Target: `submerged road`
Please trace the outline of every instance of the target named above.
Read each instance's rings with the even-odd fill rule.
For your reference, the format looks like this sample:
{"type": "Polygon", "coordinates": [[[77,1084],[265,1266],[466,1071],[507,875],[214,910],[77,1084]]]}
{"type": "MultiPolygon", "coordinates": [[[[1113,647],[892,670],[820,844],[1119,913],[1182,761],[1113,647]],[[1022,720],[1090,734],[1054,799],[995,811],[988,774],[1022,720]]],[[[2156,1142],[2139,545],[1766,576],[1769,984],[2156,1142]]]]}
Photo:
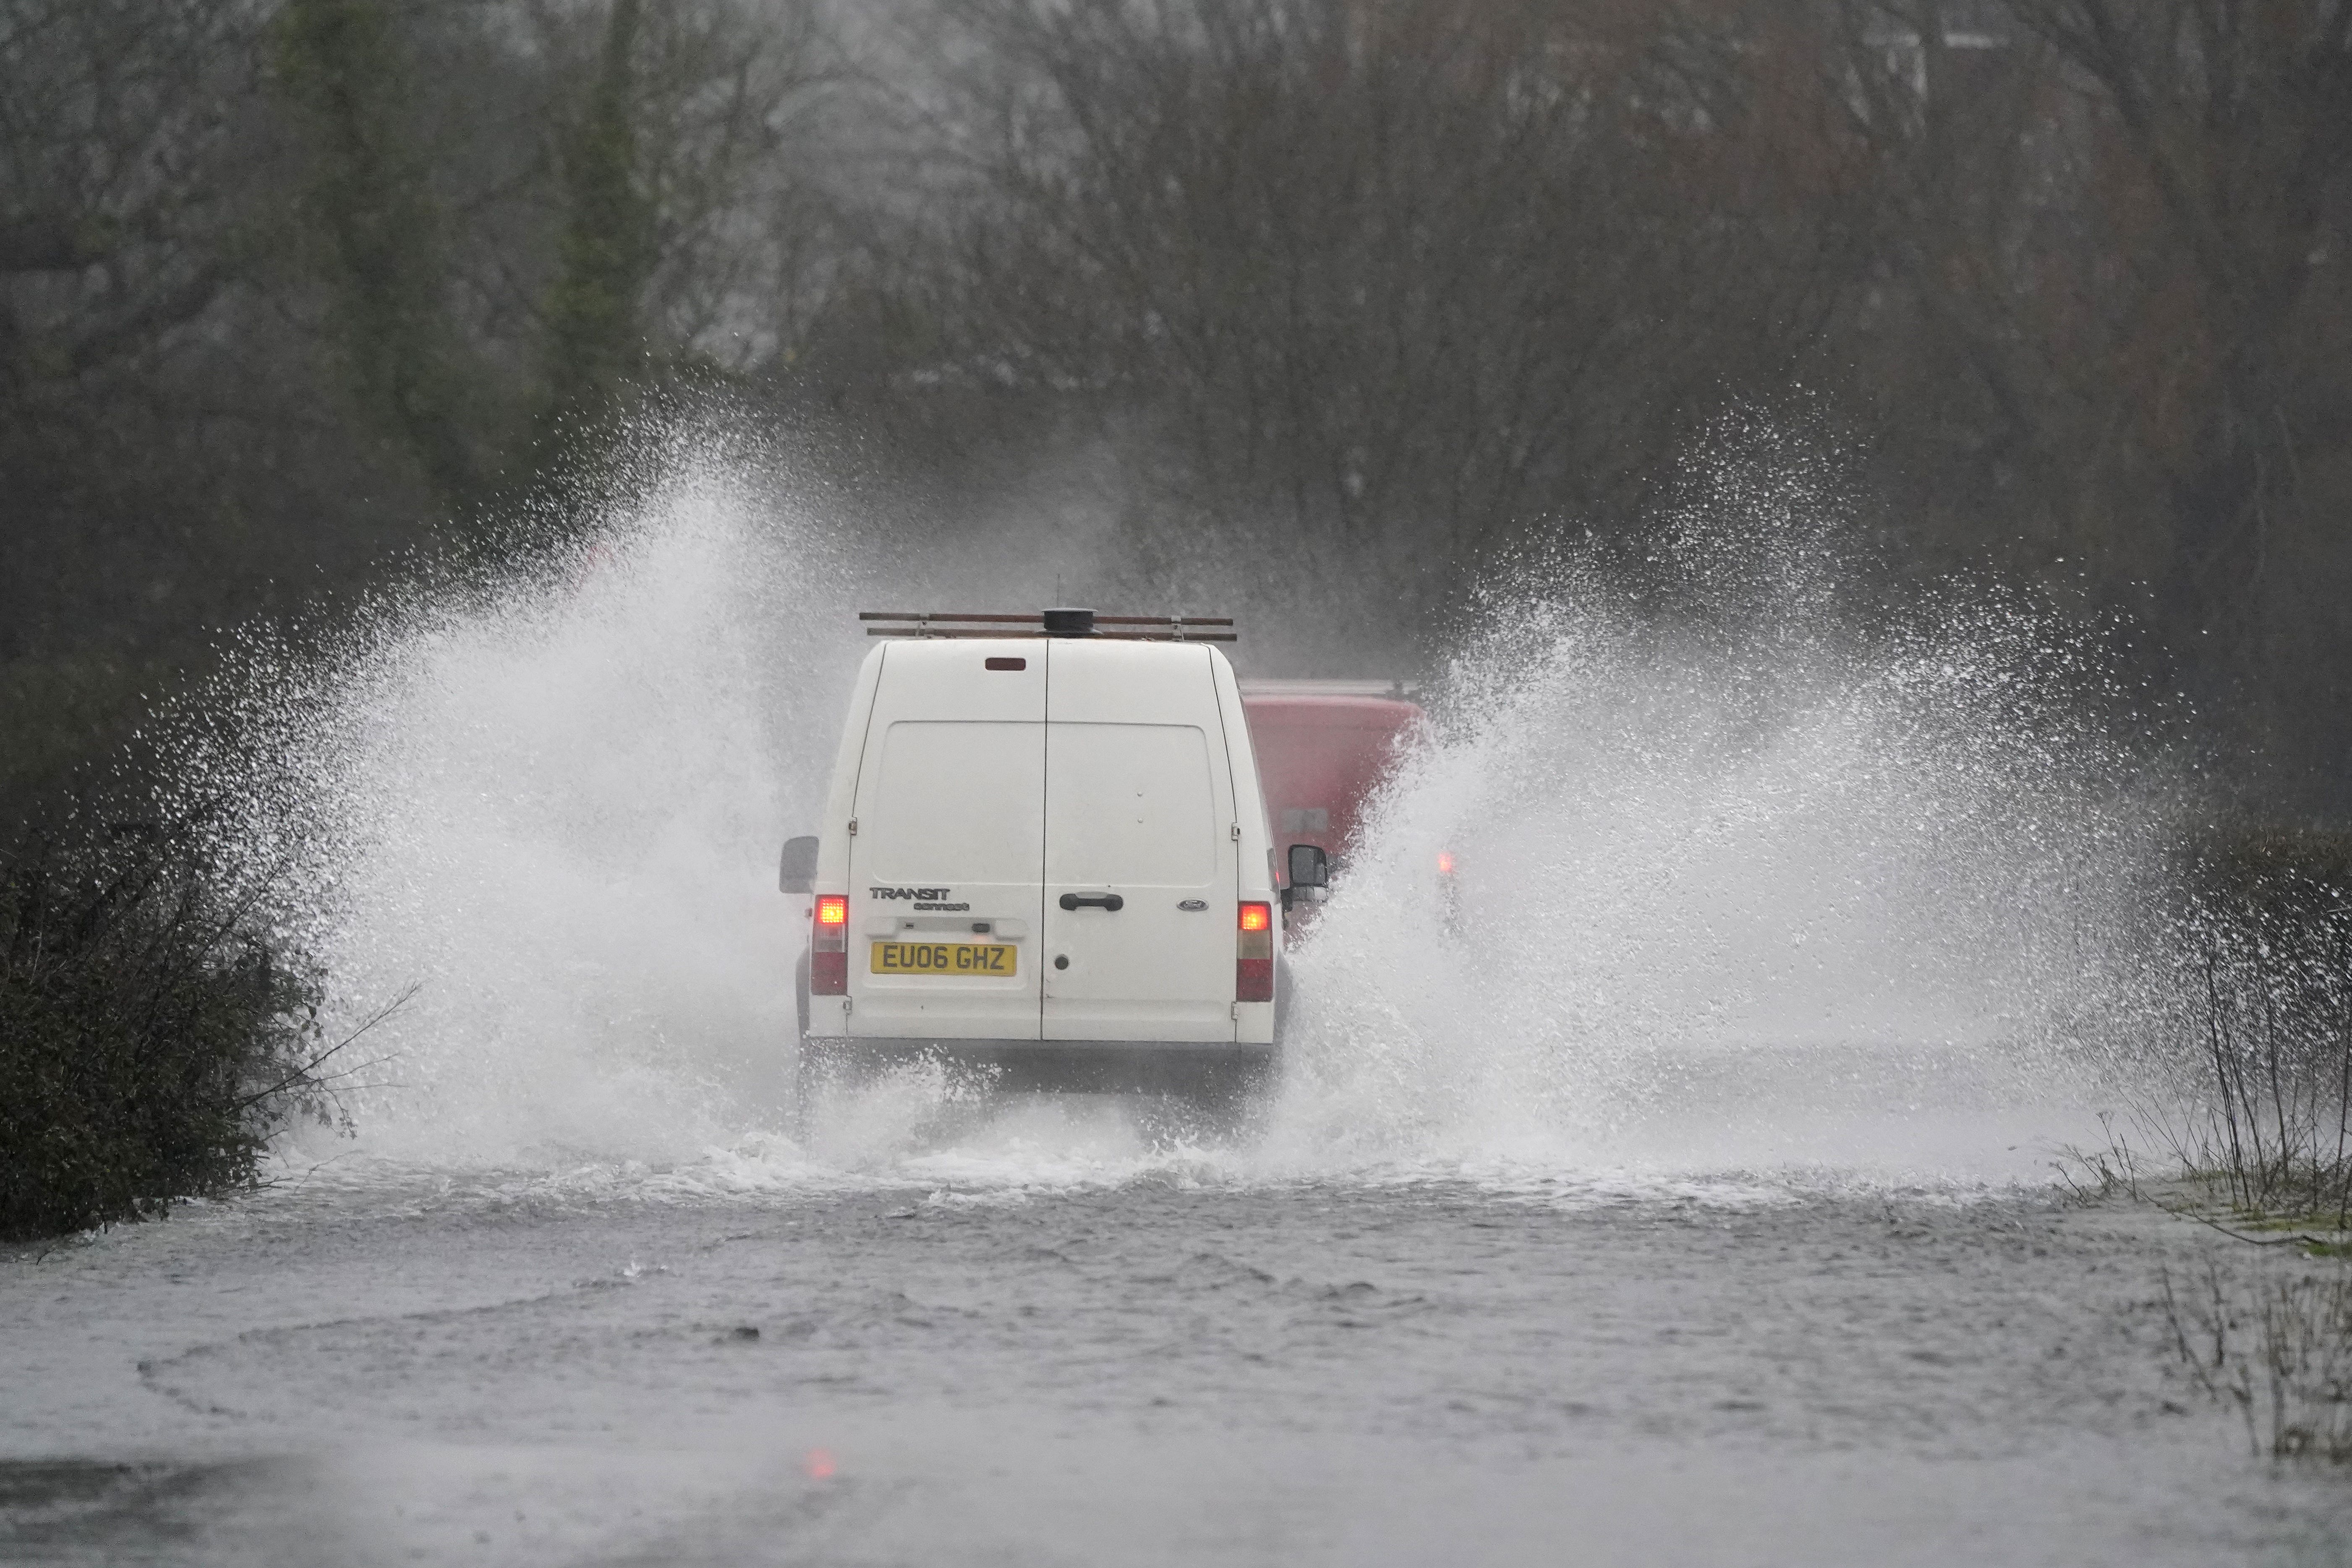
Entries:
{"type": "Polygon", "coordinates": [[[2352,1490],[2331,1474],[2250,1459],[2242,1426],[2192,1392],[2170,1358],[2158,1281],[2232,1244],[2143,1209],[2079,1206],[2033,1189],[1955,1193],[1863,1184],[1246,1180],[1179,1162],[1109,1182],[1004,1184],[814,1174],[730,1191],[725,1171],[494,1176],[383,1172],[310,1181],[52,1250],[1,1258],[0,1561],[66,1563],[835,1563],[2316,1564],[2352,1561],[2352,1490]]]}

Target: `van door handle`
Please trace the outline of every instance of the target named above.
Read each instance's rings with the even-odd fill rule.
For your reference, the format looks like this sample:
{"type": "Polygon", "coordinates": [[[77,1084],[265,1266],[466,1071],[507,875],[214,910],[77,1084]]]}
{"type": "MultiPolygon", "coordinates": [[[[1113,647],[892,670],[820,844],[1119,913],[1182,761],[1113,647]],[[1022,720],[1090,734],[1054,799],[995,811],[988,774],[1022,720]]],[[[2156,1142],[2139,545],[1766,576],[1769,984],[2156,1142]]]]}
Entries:
{"type": "Polygon", "coordinates": [[[1059,899],[1060,907],[1066,910],[1075,910],[1083,907],[1097,907],[1115,913],[1124,907],[1124,898],[1116,892],[1098,896],[1065,893],[1059,899]]]}

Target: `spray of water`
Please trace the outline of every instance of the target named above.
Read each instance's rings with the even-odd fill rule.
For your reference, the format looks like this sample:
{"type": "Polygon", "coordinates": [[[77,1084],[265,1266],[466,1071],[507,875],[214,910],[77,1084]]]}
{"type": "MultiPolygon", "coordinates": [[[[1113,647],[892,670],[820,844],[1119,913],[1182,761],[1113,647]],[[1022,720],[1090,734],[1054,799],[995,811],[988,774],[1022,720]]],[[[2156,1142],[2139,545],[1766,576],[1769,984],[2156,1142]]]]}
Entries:
{"type": "Polygon", "coordinates": [[[1297,952],[1289,1073],[1263,1124],[1236,1146],[1154,1148],[1115,1107],[1009,1105],[937,1134],[950,1082],[887,1084],[822,1149],[791,1141],[793,906],[774,890],[775,846],[811,824],[859,647],[848,610],[938,587],[1022,595],[1070,563],[1038,550],[1008,571],[1001,535],[931,552],[919,582],[776,486],[688,462],[591,543],[487,590],[409,595],[360,616],[323,658],[252,652],[235,722],[190,734],[187,787],[244,802],[229,831],[244,858],[296,867],[289,935],[324,962],[345,1027],[414,987],[409,1002],[366,1037],[349,1102],[363,1155],[441,1168],[690,1169],[708,1182],[838,1180],[856,1169],[950,1184],[1109,1178],[1170,1164],[1220,1179],[1301,1174],[1880,1168],[2007,1174],[2039,1163],[2044,1109],[2081,1102],[2086,1016],[2114,1017],[2133,971],[2134,920],[2166,819],[2146,784],[2147,747],[2120,734],[2090,643],[2016,598],[1957,589],[1864,616],[1841,605],[1834,496],[1785,454],[1737,449],[1705,473],[1685,514],[1643,563],[1569,552],[1496,583],[1432,704],[1438,723],[1397,774],[1313,936],[1297,952]],[[1460,865],[1450,908],[1433,871],[1441,848],[1460,865]]]}
{"type": "Polygon", "coordinates": [[[233,722],[191,749],[185,788],[236,800],[234,859],[283,868],[296,890],[288,937],[325,965],[334,1027],[347,1031],[405,995],[396,1011],[355,1043],[344,1099],[366,1150],[401,1159],[463,1163],[677,1161],[769,1123],[791,1075],[793,931],[774,881],[774,848],[830,760],[832,724],[815,716],[836,700],[859,650],[842,647],[833,607],[847,595],[842,566],[806,516],[701,469],[665,485],[630,518],[488,588],[410,595],[369,608],[313,657],[252,649],[239,675],[247,697],[233,722]]]}
{"type": "Polygon", "coordinates": [[[2153,901],[2175,805],[2149,732],[2092,632],[2012,592],[1958,583],[1864,614],[1842,603],[1845,505],[1813,461],[1770,436],[1725,443],[1646,560],[1631,563],[1588,548],[1538,564],[1491,592],[1437,699],[1442,728],[1395,775],[1341,892],[1295,963],[1304,999],[1284,1116],[1294,1139],[1368,1159],[1399,1148],[1465,1163],[1869,1168],[1882,1174],[2029,1173],[2065,1138],[2096,1132],[2087,1110],[2115,1087],[2146,1002],[2153,901]]]}

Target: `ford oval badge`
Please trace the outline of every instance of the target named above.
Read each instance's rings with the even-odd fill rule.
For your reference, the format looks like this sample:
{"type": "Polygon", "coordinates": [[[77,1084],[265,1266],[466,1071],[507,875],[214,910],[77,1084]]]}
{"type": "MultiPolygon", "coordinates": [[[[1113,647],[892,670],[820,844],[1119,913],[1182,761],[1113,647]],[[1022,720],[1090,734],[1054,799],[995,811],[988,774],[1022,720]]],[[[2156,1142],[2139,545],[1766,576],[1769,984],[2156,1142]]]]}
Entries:
{"type": "Polygon", "coordinates": [[[1198,899],[1188,899],[1181,901],[1178,907],[1185,911],[1203,911],[1208,908],[1207,901],[1198,899]]]}

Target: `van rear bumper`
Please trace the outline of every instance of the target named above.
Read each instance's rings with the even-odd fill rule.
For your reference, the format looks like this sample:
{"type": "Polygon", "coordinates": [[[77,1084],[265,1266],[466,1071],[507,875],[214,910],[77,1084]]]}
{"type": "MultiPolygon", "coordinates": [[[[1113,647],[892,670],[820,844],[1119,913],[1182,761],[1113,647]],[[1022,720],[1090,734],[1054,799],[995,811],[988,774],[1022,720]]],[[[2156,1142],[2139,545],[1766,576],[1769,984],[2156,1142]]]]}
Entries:
{"type": "Polygon", "coordinates": [[[1277,1054],[1271,1045],[1227,1042],[1073,1041],[836,1037],[816,1037],[802,1040],[803,1069],[859,1076],[923,1060],[981,1070],[996,1089],[1013,1091],[1088,1092],[1196,1092],[1244,1087],[1269,1073],[1277,1054]]]}

